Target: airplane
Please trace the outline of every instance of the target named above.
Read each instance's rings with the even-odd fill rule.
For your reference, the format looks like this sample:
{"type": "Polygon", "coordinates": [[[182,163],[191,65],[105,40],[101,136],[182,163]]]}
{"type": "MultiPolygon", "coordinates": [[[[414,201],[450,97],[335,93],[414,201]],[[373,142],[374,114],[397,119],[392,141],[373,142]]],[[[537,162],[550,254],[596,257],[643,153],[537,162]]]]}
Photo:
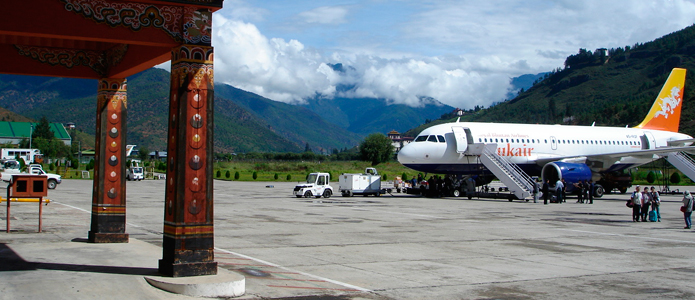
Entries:
{"type": "Polygon", "coordinates": [[[477,185],[488,184],[492,179],[491,169],[480,161],[486,147],[510,163],[515,164],[529,176],[539,176],[550,181],[552,187],[558,179],[566,178],[567,193],[572,192],[574,182],[589,180],[597,182],[593,195],[600,197],[604,191],[600,183],[610,174],[646,164],[670,153],[693,152],[695,148],[690,146],[695,140],[689,135],[678,133],[686,70],[681,68],[674,68],[644,120],[634,128],[620,127],[497,123],[465,122],[458,121],[432,126],[422,131],[414,140],[399,151],[397,157],[401,164],[411,169],[427,173],[475,176],[477,185]]]}

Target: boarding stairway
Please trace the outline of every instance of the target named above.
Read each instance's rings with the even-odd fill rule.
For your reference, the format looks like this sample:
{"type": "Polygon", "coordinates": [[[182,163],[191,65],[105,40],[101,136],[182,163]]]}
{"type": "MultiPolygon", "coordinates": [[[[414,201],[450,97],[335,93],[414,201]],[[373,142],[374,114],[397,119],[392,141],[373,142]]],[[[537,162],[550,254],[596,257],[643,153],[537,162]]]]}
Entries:
{"type": "Polygon", "coordinates": [[[518,199],[524,199],[532,195],[533,187],[534,183],[532,178],[529,176],[515,164],[500,156],[496,153],[497,145],[495,144],[489,144],[484,147],[480,159],[484,166],[494,174],[498,179],[503,182],[518,199]]]}
{"type": "Polygon", "coordinates": [[[695,181],[695,161],[691,157],[686,154],[682,152],[669,152],[667,158],[668,162],[686,175],[686,176],[695,181]]]}

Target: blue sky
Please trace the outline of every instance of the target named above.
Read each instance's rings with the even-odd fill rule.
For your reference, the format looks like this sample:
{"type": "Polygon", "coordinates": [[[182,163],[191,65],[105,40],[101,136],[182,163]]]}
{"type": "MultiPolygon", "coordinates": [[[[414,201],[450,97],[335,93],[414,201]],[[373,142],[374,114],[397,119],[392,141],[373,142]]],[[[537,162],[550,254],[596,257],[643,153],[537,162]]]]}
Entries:
{"type": "Polygon", "coordinates": [[[511,77],[549,71],[562,66],[566,57],[582,48],[588,49],[621,47],[649,41],[695,23],[695,0],[620,0],[604,1],[590,0],[474,1],[460,0],[390,1],[384,0],[336,1],[225,0],[223,9],[215,13],[213,23],[216,80],[278,101],[297,103],[315,95],[326,97],[369,97],[386,98],[393,102],[417,106],[422,96],[432,97],[455,107],[470,108],[504,100],[511,77]],[[337,63],[350,66],[347,72],[336,72],[327,65],[337,63]],[[352,85],[356,88],[348,92],[337,91],[335,87],[343,84],[352,85]]]}

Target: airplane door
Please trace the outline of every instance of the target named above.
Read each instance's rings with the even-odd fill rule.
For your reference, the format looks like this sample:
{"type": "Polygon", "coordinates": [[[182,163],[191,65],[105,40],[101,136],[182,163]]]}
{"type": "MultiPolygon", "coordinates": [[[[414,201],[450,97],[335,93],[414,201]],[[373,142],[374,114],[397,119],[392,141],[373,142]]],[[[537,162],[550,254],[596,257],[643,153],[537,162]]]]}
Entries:
{"type": "Polygon", "coordinates": [[[463,127],[459,126],[453,126],[452,129],[456,142],[456,149],[457,153],[464,153],[467,149],[469,141],[468,140],[466,132],[463,127]]]}
{"type": "Polygon", "coordinates": [[[557,150],[557,141],[555,137],[553,136],[551,136],[550,139],[551,145],[551,149],[553,150],[557,150]]]}
{"type": "Polygon", "coordinates": [[[651,132],[649,132],[645,131],[643,136],[641,137],[642,145],[642,149],[652,149],[656,148],[656,142],[655,138],[651,132]]]}

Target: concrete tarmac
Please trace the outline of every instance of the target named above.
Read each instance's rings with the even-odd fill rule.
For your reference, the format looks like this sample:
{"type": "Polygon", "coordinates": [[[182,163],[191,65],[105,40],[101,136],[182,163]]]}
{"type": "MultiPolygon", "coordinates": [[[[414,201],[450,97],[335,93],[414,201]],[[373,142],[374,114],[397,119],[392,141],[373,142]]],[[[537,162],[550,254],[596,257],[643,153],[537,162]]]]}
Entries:
{"type": "MultiPolygon", "coordinates": [[[[695,290],[692,279],[695,274],[695,231],[684,229],[683,214],[679,211],[682,195],[662,195],[662,222],[632,222],[630,209],[624,206],[629,194],[607,195],[591,204],[578,204],[573,197],[561,205],[495,199],[423,198],[401,194],[372,197],[295,198],[291,193],[295,183],[215,181],[215,257],[221,267],[246,276],[246,293],[241,299],[464,299],[695,299],[695,290]]],[[[163,179],[127,183],[127,232],[130,236],[129,244],[92,244],[85,242],[90,224],[92,182],[88,180],[65,180],[48,195],[53,202],[44,207],[43,232],[37,233],[38,203],[11,203],[11,233],[5,233],[5,202],[0,209],[0,299],[194,299],[159,290],[147,284],[143,277],[156,274],[161,252],[164,188],[163,179]]]]}

